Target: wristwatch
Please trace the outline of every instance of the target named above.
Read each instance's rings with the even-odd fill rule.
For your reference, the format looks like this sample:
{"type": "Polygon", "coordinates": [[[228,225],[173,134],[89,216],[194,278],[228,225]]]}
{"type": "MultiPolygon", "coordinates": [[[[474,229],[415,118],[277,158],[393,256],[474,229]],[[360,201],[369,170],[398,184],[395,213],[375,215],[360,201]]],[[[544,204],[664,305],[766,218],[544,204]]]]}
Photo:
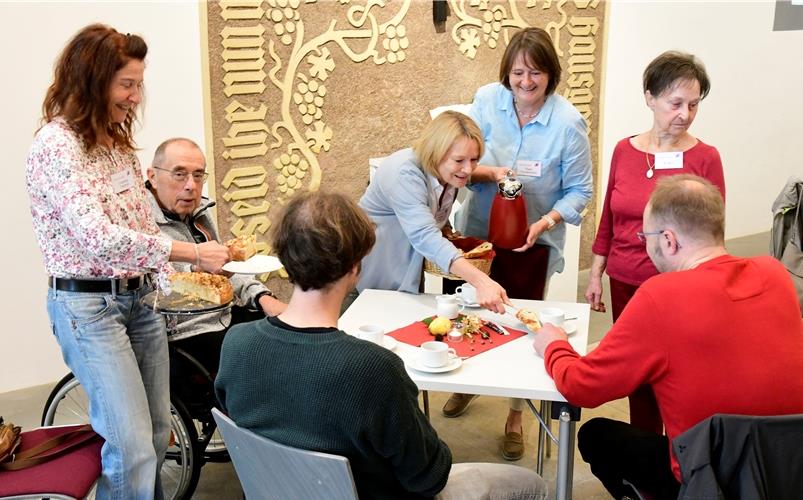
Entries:
{"type": "Polygon", "coordinates": [[[545,214],[541,216],[541,220],[544,220],[547,224],[547,231],[551,231],[556,225],[556,221],[551,217],[547,214],[545,214]]]}

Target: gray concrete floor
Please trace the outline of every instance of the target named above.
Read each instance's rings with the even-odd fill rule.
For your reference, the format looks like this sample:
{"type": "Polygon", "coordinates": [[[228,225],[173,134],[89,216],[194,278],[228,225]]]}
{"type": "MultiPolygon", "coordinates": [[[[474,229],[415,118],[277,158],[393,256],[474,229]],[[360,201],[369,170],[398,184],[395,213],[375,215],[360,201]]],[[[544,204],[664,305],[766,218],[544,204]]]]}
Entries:
{"type": "MultiPolygon", "coordinates": [[[[451,448],[455,462],[504,462],[499,453],[507,409],[507,398],[482,397],[474,402],[467,413],[456,419],[446,419],[440,414],[440,409],[449,395],[444,393],[430,393],[431,415],[432,422],[441,437],[451,448]]],[[[0,394],[0,412],[7,420],[28,429],[38,426],[42,410],[52,385],[46,385],[0,394]]],[[[242,494],[236,474],[231,463],[209,463],[204,466],[198,488],[193,498],[201,500],[241,500],[242,494]]],[[[573,489],[574,498],[594,500],[611,498],[576,452],[575,458],[573,489]]],[[[733,255],[746,256],[767,254],[769,246],[769,232],[727,241],[727,248],[733,255]]],[[[626,400],[617,400],[593,409],[583,409],[581,423],[599,415],[624,421],[629,418],[626,400]]],[[[537,438],[537,424],[534,417],[525,413],[525,426],[526,456],[517,465],[535,468],[535,453],[537,438]]],[[[610,314],[592,313],[590,325],[589,346],[590,350],[602,339],[611,326],[610,314]]],[[[552,457],[546,461],[544,475],[553,493],[555,482],[556,450],[553,446],[552,457]]],[[[581,272],[578,287],[578,301],[582,299],[588,279],[588,272],[581,272]]]]}

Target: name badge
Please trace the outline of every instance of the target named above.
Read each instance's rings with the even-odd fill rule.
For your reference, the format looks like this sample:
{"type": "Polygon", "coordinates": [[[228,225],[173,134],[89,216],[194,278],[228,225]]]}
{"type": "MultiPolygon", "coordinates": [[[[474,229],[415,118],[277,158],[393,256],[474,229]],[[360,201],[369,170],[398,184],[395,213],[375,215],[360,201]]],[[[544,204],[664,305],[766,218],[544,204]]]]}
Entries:
{"type": "Polygon", "coordinates": [[[683,151],[680,152],[660,152],[655,154],[655,160],[654,169],[683,169],[683,151]]]}
{"type": "Polygon", "coordinates": [[[527,160],[518,160],[516,163],[516,173],[521,176],[540,177],[542,174],[542,165],[541,161],[527,160]]]}
{"type": "Polygon", "coordinates": [[[135,181],[133,171],[130,169],[126,169],[111,175],[112,184],[115,194],[118,194],[128,190],[135,186],[135,181]]]}

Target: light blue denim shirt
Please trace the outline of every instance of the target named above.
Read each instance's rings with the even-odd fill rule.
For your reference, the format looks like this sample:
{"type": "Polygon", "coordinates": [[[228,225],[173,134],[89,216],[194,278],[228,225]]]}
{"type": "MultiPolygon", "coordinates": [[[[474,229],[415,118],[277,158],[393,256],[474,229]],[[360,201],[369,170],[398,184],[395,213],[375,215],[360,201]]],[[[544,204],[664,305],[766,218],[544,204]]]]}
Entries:
{"type": "MultiPolygon", "coordinates": [[[[470,113],[481,129],[485,142],[485,152],[479,163],[483,165],[509,168],[516,171],[518,161],[541,162],[541,177],[518,175],[517,179],[522,182],[528,215],[528,225],[533,223],[553,209],[560,213],[565,222],[577,225],[582,221],[582,212],[592,196],[592,174],[587,126],[579,112],[564,97],[554,94],[548,96],[539,114],[522,128],[519,124],[513,104],[512,93],[500,83],[494,83],[481,87],[476,93],[470,113]]],[[[469,186],[470,193],[456,221],[457,229],[467,235],[487,239],[490,208],[498,187],[493,183],[478,183],[469,186]]],[[[564,263],[562,254],[565,241],[565,225],[560,223],[553,231],[542,233],[537,243],[551,247],[548,276],[563,270],[564,263]]]]}
{"type": "Polygon", "coordinates": [[[452,263],[460,254],[459,250],[441,234],[442,223],[435,220],[438,201],[442,190],[436,178],[423,171],[412,149],[408,148],[396,152],[386,158],[378,168],[359,205],[376,225],[376,243],[371,252],[362,260],[362,272],[357,287],[359,291],[370,288],[418,293],[422,275],[423,259],[427,258],[444,270],[448,270],[452,263]]]}

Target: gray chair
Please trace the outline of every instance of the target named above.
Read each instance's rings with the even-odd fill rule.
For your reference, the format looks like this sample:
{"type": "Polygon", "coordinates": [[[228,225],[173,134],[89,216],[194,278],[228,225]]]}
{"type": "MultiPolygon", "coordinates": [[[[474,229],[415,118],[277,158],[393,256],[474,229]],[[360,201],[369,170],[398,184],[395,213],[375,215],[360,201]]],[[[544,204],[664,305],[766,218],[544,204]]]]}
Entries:
{"type": "Polygon", "coordinates": [[[341,456],[299,449],[280,444],[246,429],[238,427],[232,420],[217,409],[213,409],[212,413],[225,442],[244,492],[248,500],[302,498],[308,500],[353,500],[358,498],[348,459],[341,456]]]}

